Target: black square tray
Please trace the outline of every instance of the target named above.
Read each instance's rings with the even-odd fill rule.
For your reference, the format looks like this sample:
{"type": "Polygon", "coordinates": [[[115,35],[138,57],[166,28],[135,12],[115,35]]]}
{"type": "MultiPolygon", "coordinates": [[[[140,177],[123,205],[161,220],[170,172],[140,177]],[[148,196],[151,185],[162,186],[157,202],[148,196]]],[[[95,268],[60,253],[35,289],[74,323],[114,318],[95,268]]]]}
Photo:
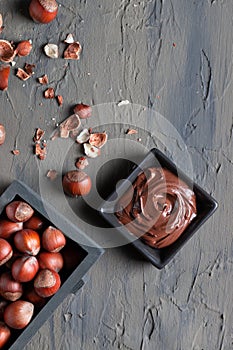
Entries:
{"type": "Polygon", "coordinates": [[[218,206],[217,202],[205,191],[188,177],[168,158],[160,151],[155,148],[150,151],[139,165],[134,167],[132,172],[125,181],[123,180],[117,190],[112,193],[100,207],[99,210],[102,217],[107,221],[129,242],[148,260],[155,266],[160,269],[164,267],[194,234],[215,211],[218,206]],[[139,173],[144,169],[151,167],[158,167],[158,166],[167,168],[168,170],[177,175],[192,188],[196,195],[197,211],[197,215],[177,240],[172,244],[164,248],[153,248],[146,244],[140,239],[138,239],[125,228],[118,220],[115,214],[115,204],[110,204],[115,202],[116,198],[120,198],[125,193],[129,187],[136,179],[139,173]]]}
{"type": "Polygon", "coordinates": [[[75,294],[83,285],[85,280],[85,276],[91,267],[105,251],[89,238],[81,230],[71,223],[62,215],[58,212],[49,204],[43,202],[40,196],[22,182],[18,181],[13,181],[11,185],[4,191],[0,198],[0,215],[8,203],[19,198],[25,201],[29,204],[41,215],[53,225],[60,229],[65,235],[70,244],[75,245],[82,258],[78,265],[68,275],[63,278],[63,282],[58,292],[48,300],[44,307],[34,316],[32,320],[26,328],[20,332],[16,331],[13,337],[7,345],[7,349],[12,350],[16,350],[23,349],[36,332],[51,315],[68,294],[73,293],[75,294]],[[49,213],[52,214],[52,221],[49,217],[45,208],[49,209],[49,213]],[[79,237],[82,237],[82,244],[79,243],[79,237]]]}

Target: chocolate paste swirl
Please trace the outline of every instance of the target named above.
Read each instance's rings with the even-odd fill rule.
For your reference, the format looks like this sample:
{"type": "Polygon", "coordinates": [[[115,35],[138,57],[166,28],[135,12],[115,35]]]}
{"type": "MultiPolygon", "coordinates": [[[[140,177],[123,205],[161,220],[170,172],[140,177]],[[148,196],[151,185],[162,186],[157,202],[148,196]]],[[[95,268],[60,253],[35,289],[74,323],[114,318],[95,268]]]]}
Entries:
{"type": "Polygon", "coordinates": [[[182,180],[165,168],[149,168],[139,174],[133,185],[121,198],[117,204],[116,211],[116,215],[118,219],[122,224],[127,225],[127,229],[132,233],[141,238],[150,246],[158,248],[166,247],[176,241],[196,215],[196,198],[192,189],[182,180]]]}

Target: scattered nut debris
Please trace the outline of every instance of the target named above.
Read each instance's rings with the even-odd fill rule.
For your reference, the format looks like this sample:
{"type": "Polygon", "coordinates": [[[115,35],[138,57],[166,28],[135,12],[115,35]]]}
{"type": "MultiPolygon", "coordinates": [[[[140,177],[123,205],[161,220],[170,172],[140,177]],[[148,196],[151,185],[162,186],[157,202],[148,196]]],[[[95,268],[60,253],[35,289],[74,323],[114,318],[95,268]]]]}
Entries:
{"type": "Polygon", "coordinates": [[[3,23],[3,19],[1,13],[0,16],[0,32],[1,34],[4,28],[3,23]]]}
{"type": "Polygon", "coordinates": [[[130,104],[131,103],[127,100],[123,100],[119,102],[118,105],[119,107],[122,106],[130,104]]]}
{"type": "Polygon", "coordinates": [[[66,313],[68,314],[64,314],[64,316],[65,322],[69,322],[71,320],[72,316],[72,314],[70,313],[66,313]]]}
{"type": "Polygon", "coordinates": [[[90,138],[90,134],[88,130],[89,129],[85,129],[83,130],[82,130],[80,134],[77,136],[76,141],[77,143],[82,144],[88,142],[89,138],[90,138]]]}
{"type": "Polygon", "coordinates": [[[143,140],[140,138],[138,138],[137,141],[140,142],[143,140]]]}
{"type": "Polygon", "coordinates": [[[74,43],[74,39],[73,34],[69,33],[64,41],[65,43],[70,44],[74,43]]]}
{"type": "Polygon", "coordinates": [[[4,91],[7,90],[8,86],[8,82],[10,71],[10,66],[8,65],[4,65],[0,66],[0,90],[4,91]]]}
{"type": "Polygon", "coordinates": [[[13,61],[14,56],[15,58],[16,53],[13,47],[9,41],[5,40],[0,40],[0,61],[7,63],[13,61]]]}
{"type": "Polygon", "coordinates": [[[101,152],[99,148],[96,147],[91,145],[88,143],[84,143],[84,153],[90,158],[95,158],[99,156],[101,152]]]}
{"type": "Polygon", "coordinates": [[[45,45],[44,50],[45,53],[48,57],[53,58],[58,58],[59,55],[58,50],[58,46],[56,44],[52,44],[48,43],[49,44],[45,45]]]}
{"type": "Polygon", "coordinates": [[[17,149],[13,149],[15,150],[12,150],[13,155],[19,155],[20,153],[21,152],[17,149]]]}
{"type": "Polygon", "coordinates": [[[6,135],[6,131],[4,125],[0,124],[0,145],[2,145],[5,141],[6,135]]]}
{"type": "Polygon", "coordinates": [[[66,119],[59,125],[60,135],[61,138],[68,138],[70,135],[71,130],[72,132],[78,129],[79,128],[81,123],[79,118],[80,117],[75,114],[72,115],[66,119]]]}
{"type": "Polygon", "coordinates": [[[25,40],[18,43],[18,44],[15,51],[18,56],[21,57],[28,56],[30,53],[32,49],[32,41],[30,40],[25,40]]]}
{"type": "Polygon", "coordinates": [[[58,105],[61,106],[63,105],[63,97],[61,95],[57,95],[56,97],[58,102],[58,105]]]}
{"type": "Polygon", "coordinates": [[[80,103],[75,106],[73,110],[75,114],[77,114],[81,119],[85,119],[91,117],[92,111],[92,110],[91,106],[84,104],[80,103]]]}
{"type": "Polygon", "coordinates": [[[127,134],[129,135],[138,134],[138,131],[134,129],[128,129],[126,133],[127,134]]]}
{"type": "Polygon", "coordinates": [[[37,128],[35,132],[35,134],[33,138],[33,140],[35,143],[39,143],[44,135],[45,133],[45,131],[40,128],[37,128]]]}
{"type": "Polygon", "coordinates": [[[32,74],[33,76],[34,72],[35,64],[33,64],[25,63],[24,70],[27,74],[31,76],[32,74]]]}
{"type": "Polygon", "coordinates": [[[76,161],[75,165],[78,169],[83,170],[89,165],[89,163],[86,157],[81,157],[76,161]]]}
{"type": "Polygon", "coordinates": [[[94,146],[98,148],[102,148],[106,143],[108,138],[108,136],[105,131],[104,133],[94,133],[90,135],[89,142],[91,146],[94,146]]]}
{"type": "Polygon", "coordinates": [[[48,89],[44,91],[44,97],[47,99],[53,99],[55,97],[55,93],[53,88],[48,88],[48,89]]]}
{"type": "Polygon", "coordinates": [[[48,84],[49,80],[48,81],[48,77],[46,74],[44,75],[43,76],[38,78],[39,83],[43,85],[44,85],[48,84]]]}
{"type": "Polygon", "coordinates": [[[20,68],[18,68],[17,71],[16,76],[20,78],[21,80],[25,81],[29,79],[31,75],[30,76],[27,72],[20,68]]]}
{"type": "Polygon", "coordinates": [[[75,42],[70,44],[69,45],[66,50],[65,50],[63,55],[65,59],[68,59],[79,60],[81,51],[82,49],[81,44],[79,42],[75,42]]]}
{"type": "Polygon", "coordinates": [[[37,155],[40,160],[44,160],[46,158],[47,152],[46,145],[44,145],[43,149],[39,143],[37,143],[35,144],[35,148],[34,152],[36,156],[37,155]]]}
{"type": "Polygon", "coordinates": [[[58,174],[56,170],[54,170],[50,169],[47,173],[46,175],[47,177],[48,178],[53,181],[54,180],[57,178],[58,174]]]}

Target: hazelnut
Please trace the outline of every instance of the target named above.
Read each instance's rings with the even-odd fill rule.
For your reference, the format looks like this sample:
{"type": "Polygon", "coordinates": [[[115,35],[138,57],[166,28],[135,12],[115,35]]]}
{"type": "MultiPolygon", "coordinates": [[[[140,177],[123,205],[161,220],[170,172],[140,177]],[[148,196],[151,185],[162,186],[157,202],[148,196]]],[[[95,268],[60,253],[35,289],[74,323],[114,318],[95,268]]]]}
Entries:
{"type": "Polygon", "coordinates": [[[34,287],[37,294],[42,297],[49,297],[53,295],[57,292],[60,287],[61,283],[60,277],[58,273],[54,271],[47,269],[42,269],[44,270],[40,270],[36,277],[34,281],[34,287]]]}
{"type": "Polygon", "coordinates": [[[8,86],[8,82],[10,71],[10,66],[8,65],[2,65],[4,66],[0,66],[0,90],[4,91],[7,90],[8,86]]]}
{"type": "Polygon", "coordinates": [[[17,232],[18,231],[22,230],[23,227],[23,223],[21,222],[13,222],[9,220],[4,219],[0,219],[0,237],[3,238],[7,239],[11,237],[13,233],[17,232]]]}
{"type": "Polygon", "coordinates": [[[34,211],[30,205],[25,202],[21,201],[14,201],[12,202],[6,206],[6,214],[9,220],[13,221],[14,222],[24,222],[30,219],[34,212],[34,211]]]}
{"type": "Polygon", "coordinates": [[[22,41],[18,44],[16,48],[16,52],[19,57],[28,56],[30,53],[32,49],[32,44],[31,40],[25,40],[23,41],[22,41]]]}
{"type": "Polygon", "coordinates": [[[62,269],[63,265],[63,257],[61,253],[41,252],[38,256],[38,260],[40,269],[49,269],[58,272],[62,269]]]}
{"type": "Polygon", "coordinates": [[[23,224],[24,228],[29,229],[35,230],[36,231],[42,229],[42,228],[44,224],[43,220],[38,216],[35,215],[33,216],[27,221],[23,224]]]}
{"type": "Polygon", "coordinates": [[[10,339],[11,333],[10,329],[8,327],[4,322],[0,322],[0,349],[2,349],[8,341],[10,339]]]}
{"type": "Polygon", "coordinates": [[[58,252],[64,247],[66,243],[66,239],[63,233],[58,229],[52,226],[50,226],[43,232],[42,237],[42,245],[44,249],[50,252],[54,252],[52,253],[58,252]]]}
{"type": "Polygon", "coordinates": [[[62,184],[64,189],[65,193],[73,197],[86,195],[90,192],[92,184],[90,177],[84,172],[82,171],[75,170],[67,172],[64,176],[62,184]]]}
{"type": "Polygon", "coordinates": [[[58,5],[55,0],[32,0],[29,6],[29,13],[32,18],[35,22],[45,24],[50,22],[55,19],[56,16],[58,12],[58,5]]]}
{"type": "Polygon", "coordinates": [[[1,238],[0,239],[0,266],[4,264],[9,260],[10,260],[13,254],[13,251],[11,246],[5,239],[1,238]]]}
{"type": "Polygon", "coordinates": [[[14,262],[11,269],[12,275],[15,280],[19,282],[28,282],[32,280],[35,276],[39,269],[39,264],[35,256],[22,256],[14,261],[14,262]]]}
{"type": "Polygon", "coordinates": [[[23,297],[28,301],[32,303],[35,307],[41,307],[45,305],[46,299],[38,295],[35,291],[34,287],[31,288],[27,290],[26,291],[23,297]]]}
{"type": "Polygon", "coordinates": [[[23,292],[23,288],[21,283],[14,280],[10,272],[5,272],[0,275],[0,295],[7,300],[12,301],[14,301],[18,299],[22,296],[23,292]]]}
{"type": "Polygon", "coordinates": [[[5,129],[4,125],[0,124],[0,145],[2,145],[5,141],[6,132],[5,129]]]}
{"type": "Polygon", "coordinates": [[[17,232],[14,237],[14,243],[16,248],[21,252],[31,255],[36,256],[38,253],[40,249],[40,238],[39,234],[35,231],[30,229],[24,229],[22,230],[17,232]]]}
{"type": "Polygon", "coordinates": [[[32,317],[34,312],[34,308],[33,304],[27,301],[19,300],[14,302],[7,306],[4,312],[4,320],[6,324],[10,327],[14,329],[22,329],[26,327],[31,320],[32,317]]]}

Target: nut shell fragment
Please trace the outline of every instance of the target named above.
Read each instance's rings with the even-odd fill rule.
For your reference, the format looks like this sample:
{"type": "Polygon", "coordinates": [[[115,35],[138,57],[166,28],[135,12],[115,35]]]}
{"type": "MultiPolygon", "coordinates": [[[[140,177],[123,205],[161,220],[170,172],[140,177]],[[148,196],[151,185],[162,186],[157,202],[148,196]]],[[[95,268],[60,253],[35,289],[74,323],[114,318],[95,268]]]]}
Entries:
{"type": "Polygon", "coordinates": [[[101,152],[100,153],[100,149],[96,147],[91,145],[88,143],[84,143],[84,153],[90,158],[95,158],[99,156],[101,152]]]}
{"type": "Polygon", "coordinates": [[[13,61],[13,59],[15,56],[16,52],[15,52],[13,47],[9,41],[5,40],[0,40],[0,61],[8,63],[9,62],[13,61]]]}
{"type": "Polygon", "coordinates": [[[78,169],[83,170],[89,165],[89,163],[86,157],[81,157],[76,161],[75,165],[78,169]]]}
{"type": "Polygon", "coordinates": [[[64,58],[67,59],[79,60],[81,51],[82,49],[81,44],[79,42],[75,42],[70,44],[69,45],[65,51],[64,52],[64,58]]]}
{"type": "Polygon", "coordinates": [[[136,134],[139,132],[137,130],[133,129],[128,129],[126,133],[126,134],[131,135],[136,134]]]}
{"type": "Polygon", "coordinates": [[[90,138],[90,134],[88,130],[89,129],[85,129],[83,130],[82,130],[80,134],[77,136],[76,141],[77,143],[82,144],[88,142],[89,138],[90,138]]]}
{"type": "Polygon", "coordinates": [[[65,43],[70,44],[74,43],[74,39],[73,34],[69,33],[64,41],[65,43]]]}
{"type": "Polygon", "coordinates": [[[89,141],[90,145],[94,146],[98,148],[100,148],[104,146],[107,141],[108,137],[108,136],[105,132],[103,133],[94,133],[90,135],[90,137],[89,141]]]}
{"type": "Polygon", "coordinates": [[[48,77],[46,74],[44,75],[43,76],[38,78],[39,83],[43,85],[44,85],[48,84],[49,80],[48,81],[48,77]]]}
{"type": "Polygon", "coordinates": [[[37,128],[35,132],[35,134],[33,140],[33,141],[37,143],[40,142],[40,141],[44,135],[45,133],[45,131],[40,128],[37,128]]]}
{"type": "Polygon", "coordinates": [[[58,50],[58,46],[55,44],[51,44],[49,43],[45,45],[44,50],[45,53],[48,57],[53,58],[58,58],[59,55],[58,50]]]}
{"type": "Polygon", "coordinates": [[[79,118],[80,117],[75,114],[73,114],[61,123],[59,127],[60,131],[60,137],[63,138],[68,138],[71,131],[73,132],[75,130],[79,128],[81,123],[79,118]]]}
{"type": "Polygon", "coordinates": [[[5,141],[6,132],[5,129],[4,125],[0,124],[0,145],[2,145],[5,141]]]}
{"type": "Polygon", "coordinates": [[[16,76],[20,78],[21,80],[25,81],[29,79],[31,75],[30,76],[27,72],[20,68],[18,68],[17,71],[16,76]]]}
{"type": "Polygon", "coordinates": [[[63,104],[63,97],[61,95],[57,95],[57,101],[59,106],[62,106],[63,104]]]}
{"type": "Polygon", "coordinates": [[[47,99],[53,99],[55,97],[55,93],[53,88],[48,88],[48,89],[44,91],[44,97],[47,99]]]}

